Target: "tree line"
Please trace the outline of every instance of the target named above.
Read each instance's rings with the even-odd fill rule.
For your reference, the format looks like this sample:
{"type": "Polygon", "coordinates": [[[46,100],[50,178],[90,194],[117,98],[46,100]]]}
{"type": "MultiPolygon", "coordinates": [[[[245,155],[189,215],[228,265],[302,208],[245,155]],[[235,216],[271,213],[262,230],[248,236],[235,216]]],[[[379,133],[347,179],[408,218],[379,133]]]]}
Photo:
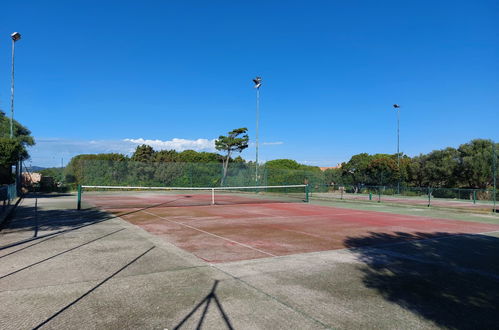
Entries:
{"type": "Polygon", "coordinates": [[[413,187],[432,187],[486,189],[491,187],[493,183],[493,167],[494,147],[499,150],[499,144],[494,144],[491,140],[481,139],[475,139],[456,148],[449,147],[413,157],[401,154],[397,161],[397,154],[377,154],[371,155],[363,153],[352,156],[350,160],[341,164],[339,168],[325,170],[325,182],[336,184],[346,184],[360,187],[365,186],[394,186],[400,183],[404,186],[413,187]]]}
{"type": "MultiPolygon", "coordinates": [[[[404,187],[462,188],[485,189],[492,187],[493,177],[492,169],[493,151],[492,140],[476,139],[455,148],[450,147],[413,157],[401,154],[398,160],[396,154],[373,154],[361,153],[353,156],[338,167],[321,171],[319,167],[304,165],[290,159],[276,159],[259,165],[259,185],[302,184],[307,183],[313,186],[350,185],[360,188],[367,186],[395,186],[399,184],[404,187]]],[[[255,185],[255,163],[237,156],[226,161],[226,155],[208,152],[164,150],[158,151],[147,145],[142,145],[137,147],[133,155],[113,154],[80,155],[73,158],[61,174],[66,182],[75,184],[104,185],[167,185],[186,186],[255,185]]],[[[494,145],[499,149],[499,144],[494,145]]]]}
{"type": "MultiPolygon", "coordinates": [[[[321,171],[319,167],[304,165],[290,159],[277,159],[258,165],[259,179],[255,179],[255,163],[232,155],[247,148],[249,140],[246,127],[230,131],[226,137],[222,135],[217,139],[216,148],[220,153],[207,152],[164,150],[157,151],[147,145],[139,145],[131,156],[117,153],[80,155],[73,157],[65,168],[51,168],[43,170],[42,174],[53,177],[56,181],[74,186],[78,184],[121,185],[131,184],[154,185],[205,186],[230,185],[252,185],[256,182],[263,185],[299,184],[308,183],[314,186],[349,185],[358,187],[369,186],[397,186],[416,187],[489,189],[493,183],[493,150],[499,150],[499,144],[486,139],[474,139],[455,148],[449,147],[413,157],[401,154],[375,154],[361,153],[353,156],[336,168],[321,171]]],[[[11,168],[16,162],[30,158],[26,148],[36,143],[28,129],[16,121],[13,122],[13,138],[10,138],[10,119],[0,110],[0,184],[12,183],[14,179],[11,168]]]]}

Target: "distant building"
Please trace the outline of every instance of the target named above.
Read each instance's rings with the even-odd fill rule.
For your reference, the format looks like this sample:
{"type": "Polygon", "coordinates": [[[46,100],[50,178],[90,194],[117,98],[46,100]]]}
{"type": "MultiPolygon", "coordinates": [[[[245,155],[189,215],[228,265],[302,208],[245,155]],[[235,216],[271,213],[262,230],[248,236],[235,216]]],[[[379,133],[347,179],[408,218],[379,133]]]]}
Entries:
{"type": "Polygon", "coordinates": [[[25,186],[31,186],[34,184],[39,184],[41,180],[42,176],[41,173],[34,173],[22,172],[22,179],[25,186]]]}
{"type": "Polygon", "coordinates": [[[324,171],[330,169],[337,169],[341,168],[341,163],[340,163],[338,164],[336,165],[338,166],[328,167],[320,167],[321,171],[324,171]]]}

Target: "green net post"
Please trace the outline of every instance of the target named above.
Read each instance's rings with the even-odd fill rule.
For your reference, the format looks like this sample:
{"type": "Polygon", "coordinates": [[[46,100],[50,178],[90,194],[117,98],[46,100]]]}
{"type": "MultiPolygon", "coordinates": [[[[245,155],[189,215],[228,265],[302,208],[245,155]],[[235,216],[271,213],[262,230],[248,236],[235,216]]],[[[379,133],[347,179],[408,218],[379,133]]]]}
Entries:
{"type": "Polygon", "coordinates": [[[305,193],[306,191],[305,198],[305,202],[309,202],[309,195],[310,191],[309,184],[307,184],[305,188],[305,193]]]}
{"type": "Polygon", "coordinates": [[[476,190],[473,190],[473,204],[476,204],[476,190]]]}
{"type": "Polygon", "coordinates": [[[78,185],[77,192],[77,210],[81,210],[81,204],[82,190],[82,186],[80,185],[78,185]]]}
{"type": "Polygon", "coordinates": [[[378,189],[378,203],[382,202],[381,201],[381,186],[379,186],[378,189]]]}
{"type": "Polygon", "coordinates": [[[369,191],[369,200],[372,201],[372,193],[373,192],[369,191]]]}
{"type": "Polygon", "coordinates": [[[427,190],[428,198],[428,205],[426,206],[430,207],[431,203],[431,189],[432,188],[428,187],[428,192],[427,190]]]}

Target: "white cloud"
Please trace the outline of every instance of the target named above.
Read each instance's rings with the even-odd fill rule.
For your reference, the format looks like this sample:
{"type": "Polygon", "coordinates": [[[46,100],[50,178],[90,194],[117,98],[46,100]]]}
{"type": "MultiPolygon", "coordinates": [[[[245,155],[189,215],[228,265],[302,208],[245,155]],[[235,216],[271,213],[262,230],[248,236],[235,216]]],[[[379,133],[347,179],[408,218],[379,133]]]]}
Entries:
{"type": "Polygon", "coordinates": [[[179,151],[189,150],[202,151],[215,151],[215,139],[210,140],[201,138],[194,140],[175,138],[166,141],[155,139],[157,140],[142,139],[144,138],[134,139],[130,139],[128,138],[123,140],[123,141],[132,143],[136,145],[146,144],[152,147],[157,150],[172,149],[179,151]]]}

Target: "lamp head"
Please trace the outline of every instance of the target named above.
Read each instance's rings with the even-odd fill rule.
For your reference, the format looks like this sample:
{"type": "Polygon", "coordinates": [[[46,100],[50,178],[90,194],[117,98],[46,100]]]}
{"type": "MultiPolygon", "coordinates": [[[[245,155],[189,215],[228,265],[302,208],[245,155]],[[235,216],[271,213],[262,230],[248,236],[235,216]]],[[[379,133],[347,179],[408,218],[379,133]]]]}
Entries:
{"type": "Polygon", "coordinates": [[[15,32],[11,34],[11,37],[14,42],[15,42],[21,39],[21,34],[17,32],[15,32]]]}
{"type": "Polygon", "coordinates": [[[255,84],[254,88],[258,88],[257,89],[261,86],[261,79],[262,81],[261,77],[257,76],[257,77],[253,79],[253,81],[255,84]]]}

